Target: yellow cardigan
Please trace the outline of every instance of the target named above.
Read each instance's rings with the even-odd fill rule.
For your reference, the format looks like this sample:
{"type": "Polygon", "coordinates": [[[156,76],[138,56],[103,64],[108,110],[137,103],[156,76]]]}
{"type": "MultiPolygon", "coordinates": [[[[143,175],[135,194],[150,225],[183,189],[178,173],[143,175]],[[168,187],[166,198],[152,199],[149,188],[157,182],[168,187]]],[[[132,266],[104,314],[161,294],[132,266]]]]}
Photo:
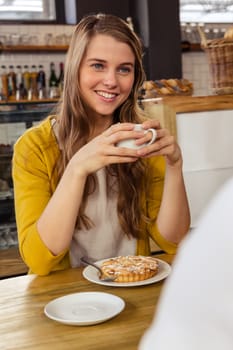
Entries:
{"type": "MultiPolygon", "coordinates": [[[[55,257],[41,239],[37,229],[37,221],[49,201],[55,190],[58,182],[55,166],[60,153],[56,139],[51,126],[51,120],[55,116],[50,116],[40,124],[29,129],[18,139],[14,147],[12,172],[14,187],[15,209],[19,243],[19,248],[22,258],[29,268],[29,272],[41,275],[47,275],[52,271],[70,268],[69,249],[67,249],[55,257]]],[[[157,229],[156,220],[161,200],[164,181],[165,163],[163,157],[153,157],[148,160],[150,168],[148,172],[150,187],[150,193],[148,197],[144,195],[142,209],[146,212],[149,217],[154,219],[151,224],[142,223],[143,235],[137,240],[137,254],[142,255],[150,255],[149,235],[154,240],[161,249],[171,254],[175,253],[177,245],[164,239],[157,229]]]]}

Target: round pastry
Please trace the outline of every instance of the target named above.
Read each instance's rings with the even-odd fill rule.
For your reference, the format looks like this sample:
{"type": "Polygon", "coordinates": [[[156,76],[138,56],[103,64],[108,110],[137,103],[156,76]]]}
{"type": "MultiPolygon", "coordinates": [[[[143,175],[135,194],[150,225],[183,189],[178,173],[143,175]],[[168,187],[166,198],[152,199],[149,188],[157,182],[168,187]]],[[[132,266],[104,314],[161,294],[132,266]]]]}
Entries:
{"type": "Polygon", "coordinates": [[[158,260],[152,257],[140,256],[120,256],[118,257],[112,258],[104,261],[101,266],[104,275],[110,277],[114,277],[116,278],[114,282],[135,282],[145,280],[155,276],[158,272],[159,265],[158,260]]]}

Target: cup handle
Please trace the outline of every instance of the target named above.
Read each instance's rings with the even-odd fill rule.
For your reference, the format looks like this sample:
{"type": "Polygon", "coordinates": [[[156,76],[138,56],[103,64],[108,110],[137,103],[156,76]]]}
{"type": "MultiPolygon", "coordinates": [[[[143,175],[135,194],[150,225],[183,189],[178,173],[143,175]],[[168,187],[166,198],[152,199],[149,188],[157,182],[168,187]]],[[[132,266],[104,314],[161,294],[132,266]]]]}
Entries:
{"type": "Polygon", "coordinates": [[[145,130],[145,134],[149,132],[153,133],[152,134],[152,138],[151,139],[147,144],[147,145],[151,145],[156,140],[157,134],[156,130],[152,128],[148,128],[150,129],[145,130]]]}

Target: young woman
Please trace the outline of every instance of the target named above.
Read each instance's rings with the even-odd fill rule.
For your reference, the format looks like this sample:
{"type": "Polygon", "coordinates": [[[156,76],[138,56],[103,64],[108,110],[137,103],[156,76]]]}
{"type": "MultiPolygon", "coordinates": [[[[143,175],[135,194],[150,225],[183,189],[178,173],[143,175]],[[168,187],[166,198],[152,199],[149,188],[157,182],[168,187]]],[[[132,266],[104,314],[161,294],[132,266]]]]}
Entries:
{"type": "Polygon", "coordinates": [[[13,176],[15,196],[15,206],[20,252],[30,271],[43,276],[55,270],[80,266],[80,258],[84,255],[96,260],[121,255],[150,255],[149,236],[166,252],[174,253],[178,244],[189,229],[190,218],[182,172],[182,157],[180,149],[173,136],[155,120],[145,120],[143,114],[137,104],[138,91],[144,80],[144,73],[142,65],[142,50],[140,40],[123,19],[110,15],[99,14],[85,17],[78,23],[73,34],[65,63],[64,84],[63,94],[56,113],[45,119],[40,125],[26,131],[15,144],[13,162],[13,176]],[[134,130],[134,123],[142,123],[144,129],[153,128],[157,130],[157,138],[154,143],[139,149],[132,149],[116,146],[118,142],[130,138],[135,138],[135,142],[140,145],[148,141],[149,135],[143,132],[134,130]]]}

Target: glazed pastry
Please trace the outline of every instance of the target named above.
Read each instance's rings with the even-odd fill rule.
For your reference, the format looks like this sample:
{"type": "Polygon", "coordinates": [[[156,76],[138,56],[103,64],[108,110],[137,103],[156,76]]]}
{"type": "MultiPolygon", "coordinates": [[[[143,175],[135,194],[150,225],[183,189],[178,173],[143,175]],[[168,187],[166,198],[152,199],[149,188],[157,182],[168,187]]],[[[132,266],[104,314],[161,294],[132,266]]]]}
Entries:
{"type": "Polygon", "coordinates": [[[114,282],[135,282],[145,280],[150,278],[154,276],[158,273],[159,265],[158,260],[152,257],[138,256],[120,256],[106,260],[102,263],[101,268],[105,276],[112,277],[116,278],[114,282]]]}

